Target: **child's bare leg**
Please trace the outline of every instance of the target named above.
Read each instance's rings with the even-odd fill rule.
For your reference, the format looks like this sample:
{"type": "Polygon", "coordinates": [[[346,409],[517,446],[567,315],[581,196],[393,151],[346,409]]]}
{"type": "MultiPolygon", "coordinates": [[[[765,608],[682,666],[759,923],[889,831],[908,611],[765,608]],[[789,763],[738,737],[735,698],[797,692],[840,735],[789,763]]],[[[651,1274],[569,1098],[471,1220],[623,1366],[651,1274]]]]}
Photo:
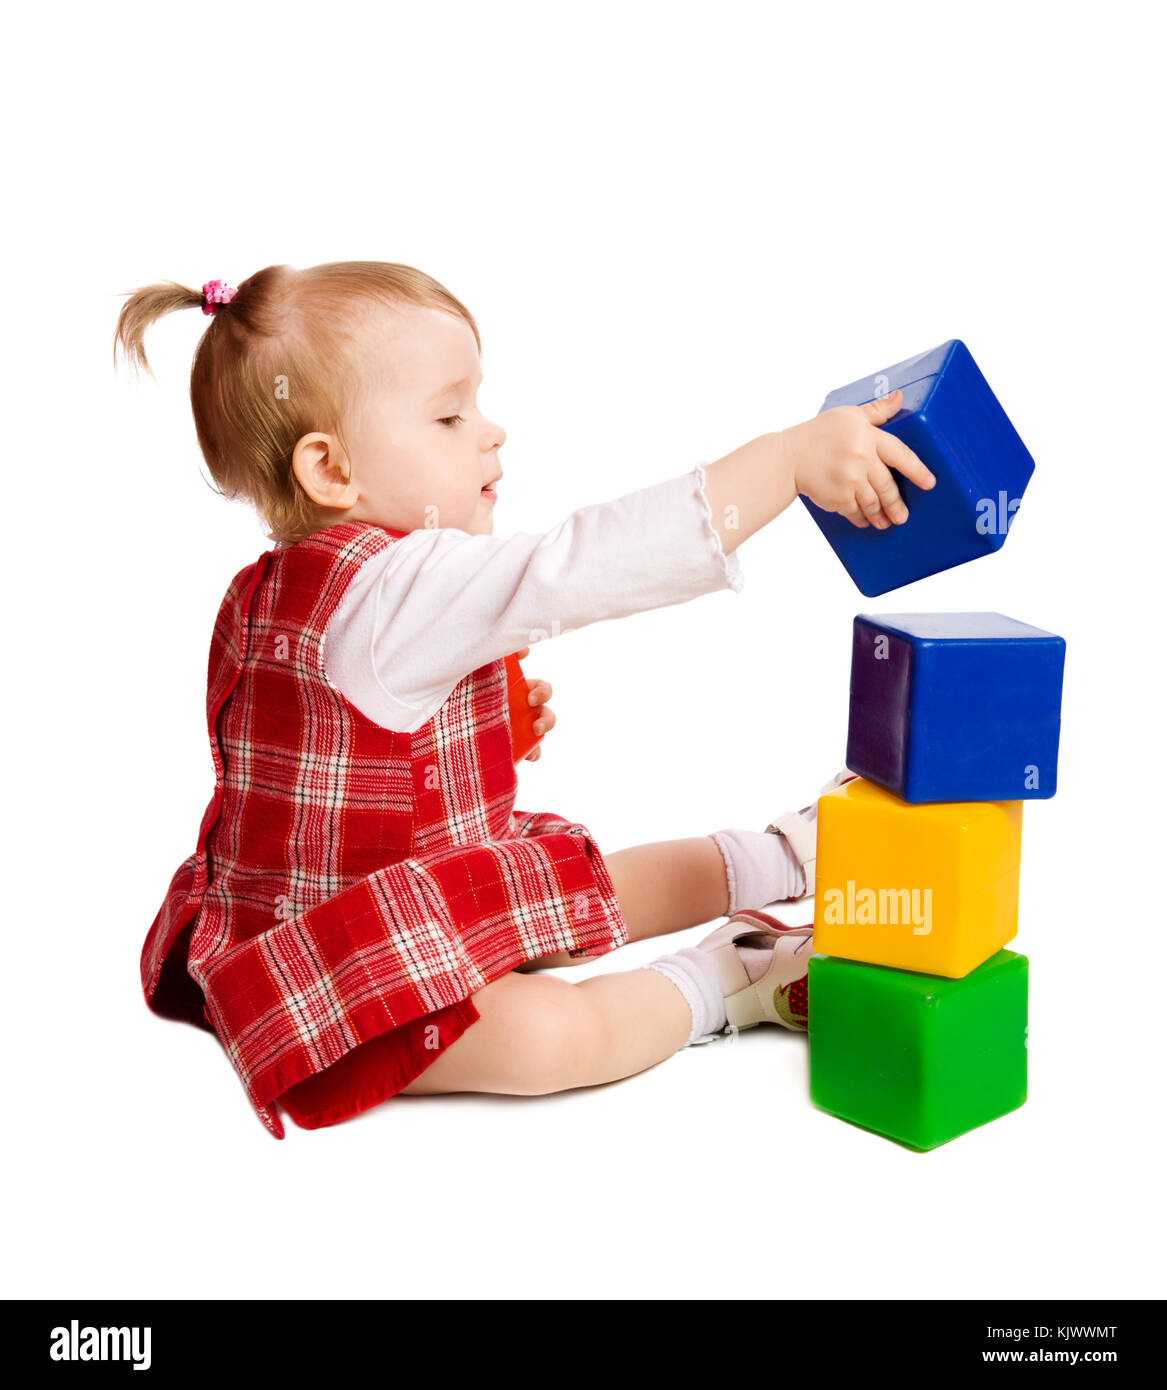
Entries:
{"type": "Polygon", "coordinates": [[[720,851],[710,835],[645,844],[614,852],[605,859],[629,932],[629,940],[645,939],[699,925],[726,914],[729,899],[725,865],[720,851]]]}
{"type": "MultiPolygon", "coordinates": [[[[724,860],[714,840],[707,836],[645,844],[614,852],[605,858],[631,941],[649,938],[705,923],[726,913],[729,899],[724,860]]],[[[555,953],[518,968],[523,971],[579,964],[595,958],[555,953]]]]}
{"type": "Polygon", "coordinates": [[[428,1069],[402,1092],[408,1096],[469,1091],[516,1095],[538,1095],[614,1081],[645,1070],[675,1053],[688,1039],[692,1021],[691,1009],[677,988],[660,973],[646,969],[597,976],[577,984],[547,976],[509,973],[473,994],[481,1018],[441,1054],[428,1069]]]}

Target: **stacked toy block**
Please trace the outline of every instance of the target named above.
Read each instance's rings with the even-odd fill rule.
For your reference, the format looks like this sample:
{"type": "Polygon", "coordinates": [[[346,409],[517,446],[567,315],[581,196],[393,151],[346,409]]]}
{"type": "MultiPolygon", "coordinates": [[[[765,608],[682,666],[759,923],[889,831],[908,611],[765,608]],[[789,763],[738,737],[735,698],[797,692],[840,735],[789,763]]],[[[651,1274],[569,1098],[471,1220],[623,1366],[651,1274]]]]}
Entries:
{"type": "Polygon", "coordinates": [[[1055,795],[1065,643],[1051,634],[995,613],[860,615],[854,621],[847,765],[858,778],[819,798],[814,947],[809,976],[810,1097],[819,1108],[916,1149],[930,1149],[1022,1105],[1026,1097],[1027,959],[1004,948],[1016,935],[1023,802],[1055,795]]]}

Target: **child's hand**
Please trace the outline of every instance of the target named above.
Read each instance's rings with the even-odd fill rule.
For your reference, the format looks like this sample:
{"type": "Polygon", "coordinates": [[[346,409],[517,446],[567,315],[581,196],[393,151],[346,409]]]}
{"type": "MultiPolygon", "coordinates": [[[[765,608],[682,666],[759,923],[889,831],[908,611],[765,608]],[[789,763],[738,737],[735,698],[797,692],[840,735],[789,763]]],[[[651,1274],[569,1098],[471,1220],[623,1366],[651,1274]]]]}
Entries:
{"type": "MultiPolygon", "coordinates": [[[[556,724],[556,715],[545,703],[552,696],[552,688],[548,682],[541,680],[529,682],[528,704],[533,707],[538,707],[538,717],[533,726],[534,732],[542,736],[556,724]]],[[[533,761],[540,759],[542,748],[539,744],[524,759],[533,761]]],[[[529,654],[530,647],[525,647],[514,654],[520,660],[529,654]]]]}
{"type": "Polygon", "coordinates": [[[872,525],[879,529],[905,522],[909,515],[891,471],[893,467],[921,488],[931,489],[936,478],[905,443],[878,427],[892,418],[901,407],[903,393],[898,389],[879,400],[860,406],[838,406],[782,433],[783,442],[790,451],[796,488],[822,509],[841,514],[859,528],[872,525]]]}
{"type": "MultiPolygon", "coordinates": [[[[545,703],[553,693],[549,682],[538,680],[530,683],[528,703],[538,707],[538,717],[533,726],[534,732],[542,736],[556,724],[556,715],[545,703]]],[[[534,761],[540,759],[542,748],[539,744],[526,756],[526,760],[534,761]]]]}

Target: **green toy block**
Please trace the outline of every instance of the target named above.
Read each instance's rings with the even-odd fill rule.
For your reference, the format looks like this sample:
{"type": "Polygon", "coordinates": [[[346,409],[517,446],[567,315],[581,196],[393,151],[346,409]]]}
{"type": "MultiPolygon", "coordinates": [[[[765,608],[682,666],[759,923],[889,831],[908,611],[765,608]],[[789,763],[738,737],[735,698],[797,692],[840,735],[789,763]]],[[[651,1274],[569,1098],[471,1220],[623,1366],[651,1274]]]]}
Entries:
{"type": "Polygon", "coordinates": [[[929,1150],[1021,1106],[1026,1100],[1028,958],[1002,949],[962,979],[952,979],[829,957],[811,957],[808,977],[810,1090],[812,1103],[831,1114],[920,1151],[929,1150]]]}

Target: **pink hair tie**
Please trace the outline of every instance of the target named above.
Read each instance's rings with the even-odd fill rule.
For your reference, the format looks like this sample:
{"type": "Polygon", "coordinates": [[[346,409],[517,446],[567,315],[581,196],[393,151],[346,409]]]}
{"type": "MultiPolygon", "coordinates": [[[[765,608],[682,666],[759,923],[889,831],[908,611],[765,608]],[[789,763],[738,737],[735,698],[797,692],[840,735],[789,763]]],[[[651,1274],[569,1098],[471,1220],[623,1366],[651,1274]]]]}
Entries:
{"type": "Polygon", "coordinates": [[[230,303],[235,297],[238,292],[236,288],[225,284],[217,279],[204,284],[202,290],[204,298],[203,313],[208,315],[213,314],[222,306],[230,303]]]}

